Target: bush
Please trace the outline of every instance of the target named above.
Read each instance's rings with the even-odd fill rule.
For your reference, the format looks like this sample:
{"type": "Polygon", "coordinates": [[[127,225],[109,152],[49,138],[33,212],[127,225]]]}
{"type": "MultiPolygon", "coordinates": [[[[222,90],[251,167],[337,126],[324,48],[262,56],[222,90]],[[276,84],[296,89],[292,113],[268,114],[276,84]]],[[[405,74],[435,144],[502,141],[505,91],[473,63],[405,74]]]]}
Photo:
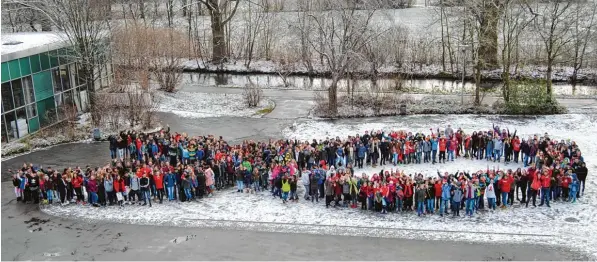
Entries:
{"type": "Polygon", "coordinates": [[[250,108],[253,108],[258,106],[260,102],[263,95],[263,92],[261,87],[255,84],[251,83],[250,84],[246,84],[243,91],[243,97],[247,106],[250,108]]]}
{"type": "Polygon", "coordinates": [[[494,104],[494,108],[506,114],[527,115],[532,115],[539,114],[543,115],[548,114],[559,114],[566,113],[566,108],[561,106],[557,101],[546,89],[546,82],[543,80],[524,80],[520,81],[511,82],[510,93],[510,99],[508,102],[500,104],[498,103],[494,104]]]}

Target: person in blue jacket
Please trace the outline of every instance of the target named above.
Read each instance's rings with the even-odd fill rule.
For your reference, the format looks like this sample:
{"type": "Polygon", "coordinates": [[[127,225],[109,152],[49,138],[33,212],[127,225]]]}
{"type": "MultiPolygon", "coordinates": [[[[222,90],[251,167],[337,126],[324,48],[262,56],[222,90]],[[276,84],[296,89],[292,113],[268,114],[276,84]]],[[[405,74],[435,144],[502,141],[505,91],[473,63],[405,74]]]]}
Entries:
{"type": "Polygon", "coordinates": [[[448,203],[450,202],[451,194],[451,189],[452,187],[449,182],[445,179],[444,179],[442,183],[442,189],[440,207],[440,216],[443,216],[444,214],[448,215],[449,214],[448,209],[448,203]]]}
{"type": "Polygon", "coordinates": [[[438,149],[438,139],[435,137],[434,136],[431,140],[432,159],[432,161],[433,164],[437,163],[436,160],[438,149]]]}
{"type": "Polygon", "coordinates": [[[363,162],[366,156],[367,148],[364,144],[360,143],[359,143],[358,147],[357,156],[357,164],[358,168],[363,168],[363,162]]]}

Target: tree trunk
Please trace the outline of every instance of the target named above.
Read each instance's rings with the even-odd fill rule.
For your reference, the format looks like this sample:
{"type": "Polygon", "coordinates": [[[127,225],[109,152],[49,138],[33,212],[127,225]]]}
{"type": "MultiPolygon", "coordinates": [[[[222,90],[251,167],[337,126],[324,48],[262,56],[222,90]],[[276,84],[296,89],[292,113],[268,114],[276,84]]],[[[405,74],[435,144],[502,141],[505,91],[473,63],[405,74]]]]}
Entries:
{"type": "Polygon", "coordinates": [[[337,99],[337,86],[339,79],[339,77],[335,76],[332,77],[332,82],[328,90],[328,109],[330,117],[336,117],[337,115],[338,110],[337,99]]]}
{"type": "Polygon", "coordinates": [[[552,96],[552,79],[553,65],[553,61],[552,59],[548,59],[548,62],[546,74],[546,86],[547,98],[547,102],[551,102],[552,96]]]}
{"type": "MultiPolygon", "coordinates": [[[[497,57],[498,51],[498,27],[500,15],[500,11],[498,6],[493,3],[489,3],[484,5],[484,13],[482,18],[480,32],[479,53],[479,57],[482,61],[482,69],[492,69],[498,67],[498,61],[497,57]]],[[[487,2],[493,2],[492,0],[487,2]]]]}
{"type": "Polygon", "coordinates": [[[212,42],[212,61],[215,63],[220,64],[226,61],[227,56],[226,53],[226,44],[225,27],[222,21],[222,13],[218,10],[211,10],[211,20],[212,42]]]}

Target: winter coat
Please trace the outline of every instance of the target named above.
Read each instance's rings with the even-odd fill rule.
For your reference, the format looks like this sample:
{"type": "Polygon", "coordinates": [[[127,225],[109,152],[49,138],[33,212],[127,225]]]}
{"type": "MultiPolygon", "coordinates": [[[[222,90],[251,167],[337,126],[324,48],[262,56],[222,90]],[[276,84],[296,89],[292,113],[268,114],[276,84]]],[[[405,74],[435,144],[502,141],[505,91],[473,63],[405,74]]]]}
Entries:
{"type": "Polygon", "coordinates": [[[436,139],[432,139],[431,142],[431,149],[437,151],[438,149],[438,140],[436,139]]]}
{"type": "Polygon", "coordinates": [[[140,182],[139,184],[142,191],[148,191],[149,189],[150,181],[148,177],[142,177],[141,179],[140,177],[140,182]]]}
{"type": "Polygon", "coordinates": [[[462,200],[463,194],[463,193],[460,187],[459,186],[455,186],[454,188],[453,201],[456,202],[460,202],[462,200]]]}
{"type": "Polygon", "coordinates": [[[334,195],[334,189],[331,182],[328,180],[326,180],[325,185],[325,194],[326,196],[330,196],[334,195]]]}
{"type": "Polygon", "coordinates": [[[503,148],[503,141],[501,139],[497,138],[495,139],[493,139],[493,149],[499,151],[501,151],[503,148]]]}
{"type": "Polygon", "coordinates": [[[132,176],[130,179],[130,189],[133,190],[137,191],[140,190],[140,178],[136,176],[132,176]]]}
{"type": "Polygon", "coordinates": [[[164,187],[164,180],[162,175],[158,174],[154,176],[153,175],[153,180],[156,187],[156,189],[163,189],[164,187]]]}
{"type": "Polygon", "coordinates": [[[415,193],[416,200],[417,202],[421,202],[425,201],[425,199],[427,194],[425,189],[418,189],[415,193]]]}
{"type": "Polygon", "coordinates": [[[512,185],[513,181],[512,177],[508,176],[505,176],[505,177],[499,180],[499,184],[501,192],[508,193],[509,193],[512,185]]]}
{"type": "Polygon", "coordinates": [[[113,183],[114,191],[118,193],[119,192],[124,192],[125,190],[124,180],[120,179],[121,180],[114,180],[113,183]]]}
{"type": "Polygon", "coordinates": [[[423,152],[430,152],[431,150],[431,142],[427,141],[423,141],[422,144],[422,148],[423,152]]]}
{"type": "Polygon", "coordinates": [[[105,179],[104,183],[104,187],[106,192],[110,192],[114,191],[114,184],[112,179],[111,178],[109,179],[105,179]]]}
{"type": "Polygon", "coordinates": [[[176,177],[173,173],[169,173],[164,177],[164,181],[165,185],[170,187],[175,185],[176,183],[176,177]]]}
{"type": "Polygon", "coordinates": [[[490,183],[485,189],[485,195],[488,199],[491,198],[495,199],[496,197],[496,195],[494,187],[492,183],[490,183]]]}
{"type": "Polygon", "coordinates": [[[301,176],[301,180],[303,184],[304,185],[306,186],[310,184],[310,179],[311,173],[310,171],[306,171],[304,172],[303,172],[301,176]]]}
{"type": "Polygon", "coordinates": [[[451,192],[450,194],[451,189],[451,185],[447,183],[445,184],[443,184],[441,188],[441,194],[442,200],[449,200],[451,196],[451,192]]]}
{"type": "Polygon", "coordinates": [[[281,186],[282,192],[286,193],[289,192],[290,192],[290,184],[288,180],[284,180],[286,181],[282,181],[282,188],[281,186]]]}
{"type": "Polygon", "coordinates": [[[89,180],[86,187],[87,191],[97,193],[98,189],[97,181],[94,178],[93,180],[89,180]]]}

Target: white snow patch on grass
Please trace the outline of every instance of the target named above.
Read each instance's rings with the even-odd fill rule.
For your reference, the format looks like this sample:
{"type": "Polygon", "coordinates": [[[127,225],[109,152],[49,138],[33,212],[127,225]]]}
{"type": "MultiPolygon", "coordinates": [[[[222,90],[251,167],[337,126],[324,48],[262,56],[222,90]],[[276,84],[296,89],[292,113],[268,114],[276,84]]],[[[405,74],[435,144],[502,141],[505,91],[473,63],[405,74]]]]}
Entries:
{"type": "Polygon", "coordinates": [[[242,117],[257,116],[257,111],[271,107],[275,104],[270,100],[264,97],[256,108],[248,108],[242,95],[243,94],[209,93],[188,92],[180,91],[175,93],[166,93],[160,92],[155,94],[159,97],[160,101],[158,110],[164,112],[170,112],[183,117],[194,118],[200,118],[226,116],[235,116],[242,117]]]}

